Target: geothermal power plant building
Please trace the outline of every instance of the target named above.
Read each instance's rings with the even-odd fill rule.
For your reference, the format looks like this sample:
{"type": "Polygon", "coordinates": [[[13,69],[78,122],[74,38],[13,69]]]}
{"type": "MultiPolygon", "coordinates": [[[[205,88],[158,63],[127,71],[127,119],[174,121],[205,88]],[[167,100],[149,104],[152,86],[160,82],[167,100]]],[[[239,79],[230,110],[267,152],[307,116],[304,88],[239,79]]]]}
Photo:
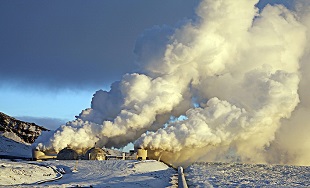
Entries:
{"type": "Polygon", "coordinates": [[[78,154],[75,150],[71,149],[69,146],[65,148],[60,151],[57,155],[57,159],[62,160],[75,160],[79,159],[79,155],[78,154]]]}
{"type": "Polygon", "coordinates": [[[140,160],[147,160],[148,159],[147,154],[147,150],[140,148],[138,148],[137,151],[137,159],[140,160]]]}
{"type": "Polygon", "coordinates": [[[67,160],[76,160],[80,159],[89,160],[106,160],[121,159],[126,160],[124,159],[135,160],[133,159],[140,160],[146,160],[148,159],[147,150],[139,148],[134,153],[133,149],[130,153],[126,154],[125,153],[119,154],[109,155],[109,151],[105,151],[105,150],[98,147],[95,147],[91,148],[84,153],[82,150],[76,151],[69,146],[65,148],[61,150],[60,150],[58,154],[54,153],[50,151],[44,151],[44,152],[37,149],[32,150],[32,156],[33,160],[46,160],[50,159],[67,160]]]}
{"type": "Polygon", "coordinates": [[[106,152],[102,149],[98,147],[94,147],[90,149],[86,152],[85,157],[86,160],[105,160],[106,158],[106,152]]]}

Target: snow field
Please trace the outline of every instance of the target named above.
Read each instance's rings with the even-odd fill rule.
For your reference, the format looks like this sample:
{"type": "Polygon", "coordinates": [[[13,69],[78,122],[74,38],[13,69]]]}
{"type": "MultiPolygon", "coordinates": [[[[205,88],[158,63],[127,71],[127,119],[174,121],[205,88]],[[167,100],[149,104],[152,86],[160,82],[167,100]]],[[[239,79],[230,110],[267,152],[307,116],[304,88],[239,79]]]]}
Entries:
{"type": "Polygon", "coordinates": [[[253,164],[225,163],[202,163],[195,163],[188,167],[185,171],[187,181],[189,187],[310,187],[310,167],[303,166],[275,165],[253,164]]]}
{"type": "Polygon", "coordinates": [[[74,187],[78,186],[83,187],[124,187],[129,188],[150,187],[154,187],[158,188],[163,187],[176,187],[177,181],[176,177],[177,171],[160,162],[151,160],[146,161],[124,160],[91,161],[86,160],[72,161],[60,161],[54,160],[42,162],[30,162],[26,161],[16,162],[11,162],[7,160],[0,160],[0,161],[3,166],[1,172],[0,186],[11,185],[19,187],[23,184],[22,187],[74,187]],[[51,179],[56,177],[57,175],[51,168],[47,168],[39,165],[51,166],[57,169],[61,169],[66,172],[61,179],[54,181],[37,184],[38,181],[51,179]],[[6,179],[10,179],[10,177],[19,178],[19,181],[5,181],[6,179]],[[32,170],[34,167],[37,172],[36,173],[32,170]],[[17,173],[13,172],[18,169],[17,173]]]}
{"type": "Polygon", "coordinates": [[[57,175],[52,168],[47,167],[38,165],[29,164],[22,162],[14,162],[6,160],[1,160],[0,163],[0,185],[14,185],[29,184],[33,184],[37,183],[41,181],[46,181],[55,178],[57,178],[57,175]]]}

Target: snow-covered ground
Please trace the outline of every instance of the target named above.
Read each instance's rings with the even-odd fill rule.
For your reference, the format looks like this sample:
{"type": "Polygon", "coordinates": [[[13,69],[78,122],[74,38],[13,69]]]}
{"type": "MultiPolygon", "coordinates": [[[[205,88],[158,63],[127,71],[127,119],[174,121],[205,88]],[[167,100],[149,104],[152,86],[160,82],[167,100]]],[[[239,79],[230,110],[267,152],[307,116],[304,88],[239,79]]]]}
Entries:
{"type": "MultiPolygon", "coordinates": [[[[10,185],[14,187],[88,187],[125,187],[129,188],[148,187],[154,187],[158,188],[165,187],[176,187],[177,181],[177,171],[160,162],[152,160],[143,161],[131,160],[114,160],[100,161],[78,160],[79,161],[52,160],[40,162],[36,161],[17,160],[13,161],[6,159],[0,159],[0,187],[6,187],[10,185]],[[60,172],[65,172],[65,174],[58,173],[60,172]]],[[[0,156],[5,158],[10,157],[31,158],[31,146],[18,142],[0,135],[0,156]]],[[[111,155],[121,155],[121,152],[115,150],[107,149],[111,155]]]]}
{"type": "Polygon", "coordinates": [[[176,171],[163,163],[151,160],[146,161],[124,160],[91,161],[84,160],[74,161],[58,161],[54,160],[42,162],[24,161],[13,162],[6,160],[0,160],[0,185],[5,186],[10,185],[30,187],[74,187],[78,186],[85,187],[125,187],[129,188],[148,187],[154,187],[158,188],[165,187],[176,187],[177,180],[176,171]],[[55,169],[60,171],[64,170],[66,172],[61,179],[54,181],[38,184],[38,181],[54,179],[60,176],[51,168],[44,167],[40,165],[52,166],[55,169]]]}
{"type": "Polygon", "coordinates": [[[269,165],[257,164],[249,164],[227,163],[196,163],[185,169],[185,173],[189,188],[190,187],[310,187],[310,167],[294,166],[269,165]]]}
{"type": "Polygon", "coordinates": [[[0,185],[6,186],[7,185],[12,185],[27,184],[38,183],[38,182],[55,178],[59,175],[57,174],[56,174],[52,168],[48,168],[43,166],[30,164],[23,162],[14,162],[7,160],[0,160],[0,185]]]}
{"type": "MultiPolygon", "coordinates": [[[[14,187],[103,187],[128,187],[126,188],[153,187],[159,188],[166,187],[177,187],[177,172],[163,163],[151,160],[146,161],[126,160],[118,160],[96,161],[80,160],[76,161],[52,160],[40,162],[36,161],[27,161],[23,160],[13,161],[5,159],[0,159],[0,187],[6,187],[10,185],[14,187]],[[60,171],[66,173],[61,175],[60,171]]],[[[310,167],[273,165],[251,164],[227,163],[195,163],[184,170],[187,182],[189,187],[310,187],[310,167]]],[[[13,156],[31,158],[31,146],[20,143],[4,137],[0,135],[0,156],[13,156]]],[[[116,154],[111,150],[112,154],[116,154]]]]}
{"type": "Polygon", "coordinates": [[[32,150],[30,145],[26,145],[26,144],[15,141],[4,136],[0,135],[0,156],[3,155],[19,157],[30,158],[32,157],[32,150]]]}

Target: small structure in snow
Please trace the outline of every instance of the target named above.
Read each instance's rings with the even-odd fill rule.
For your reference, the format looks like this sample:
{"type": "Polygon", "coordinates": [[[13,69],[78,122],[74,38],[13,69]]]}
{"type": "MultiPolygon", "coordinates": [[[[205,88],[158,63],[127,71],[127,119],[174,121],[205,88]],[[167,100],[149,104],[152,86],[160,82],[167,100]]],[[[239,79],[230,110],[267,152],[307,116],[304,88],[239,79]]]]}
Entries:
{"type": "Polygon", "coordinates": [[[43,152],[36,148],[33,148],[32,151],[32,159],[35,160],[42,160],[55,159],[57,157],[55,153],[52,153],[48,151],[43,152]]]}
{"type": "Polygon", "coordinates": [[[137,151],[137,155],[136,156],[138,160],[148,160],[147,151],[147,150],[140,148],[138,148],[137,151]]]}
{"type": "Polygon", "coordinates": [[[105,160],[106,158],[106,154],[104,150],[98,147],[94,147],[90,149],[86,152],[85,157],[88,160],[105,160]]]}
{"type": "Polygon", "coordinates": [[[78,153],[69,146],[65,148],[60,151],[57,155],[57,159],[62,160],[77,160],[79,156],[78,153]]]}

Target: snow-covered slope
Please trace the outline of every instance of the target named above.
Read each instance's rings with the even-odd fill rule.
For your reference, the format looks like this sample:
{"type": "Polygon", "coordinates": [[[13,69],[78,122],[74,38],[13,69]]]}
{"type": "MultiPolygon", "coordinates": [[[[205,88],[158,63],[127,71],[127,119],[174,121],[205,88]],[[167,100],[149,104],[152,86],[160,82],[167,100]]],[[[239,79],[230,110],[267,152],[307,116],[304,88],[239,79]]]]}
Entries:
{"type": "Polygon", "coordinates": [[[25,161],[21,162],[9,162],[0,160],[0,185],[9,185],[7,184],[18,186],[22,182],[32,183],[34,184],[23,185],[23,187],[77,187],[77,186],[82,187],[125,187],[129,188],[150,187],[154,187],[158,188],[172,186],[177,182],[171,179],[176,174],[175,170],[160,162],[151,160],[149,161],[121,160],[93,161],[82,160],[76,161],[55,161],[57,160],[42,162],[29,162],[25,161]],[[37,165],[45,165],[54,166],[55,169],[62,169],[66,172],[61,179],[41,184],[35,184],[41,179],[52,179],[56,177],[56,174],[48,170],[46,171],[37,165]],[[33,173],[33,169],[37,169],[39,173],[33,173]],[[13,178],[19,180],[14,182],[13,178]],[[73,168],[78,171],[73,172],[73,168]],[[34,163],[32,166],[28,163],[34,163]]]}
{"type": "Polygon", "coordinates": [[[185,172],[189,187],[310,187],[310,167],[300,166],[290,166],[274,165],[252,164],[224,163],[196,163],[186,168],[185,172]]]}
{"type": "Polygon", "coordinates": [[[0,136],[0,156],[8,156],[24,158],[31,158],[32,156],[32,150],[30,145],[25,144],[17,142],[11,139],[7,138],[3,136],[0,136]]]}

